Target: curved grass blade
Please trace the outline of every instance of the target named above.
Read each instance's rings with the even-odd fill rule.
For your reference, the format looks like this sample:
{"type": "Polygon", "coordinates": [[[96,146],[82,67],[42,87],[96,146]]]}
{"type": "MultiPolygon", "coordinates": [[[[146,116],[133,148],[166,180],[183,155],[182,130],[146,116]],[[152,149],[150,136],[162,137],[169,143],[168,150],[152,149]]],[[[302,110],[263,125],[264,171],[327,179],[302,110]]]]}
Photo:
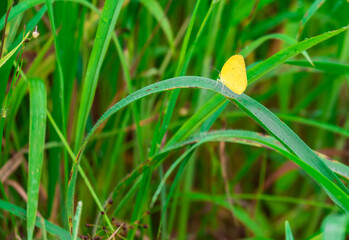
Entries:
{"type": "MultiPolygon", "coordinates": [[[[255,132],[240,130],[223,130],[221,131],[203,132],[184,141],[165,148],[160,152],[148,161],[141,165],[131,173],[120,183],[116,187],[111,198],[116,197],[121,188],[129,187],[132,182],[136,179],[149,167],[155,165],[154,169],[160,166],[165,159],[167,155],[175,150],[180,149],[186,146],[195,144],[191,151],[203,144],[209,142],[219,142],[223,141],[228,142],[243,144],[251,146],[260,147],[273,150],[282,154],[285,158],[289,159],[302,167],[302,162],[298,157],[291,153],[274,138],[273,137],[255,132]]],[[[326,165],[339,175],[349,180],[349,167],[338,162],[329,160],[328,157],[319,153],[316,153],[326,165]]],[[[314,178],[319,182],[324,181],[330,182],[331,181],[322,175],[317,175],[319,176],[314,178]]],[[[170,167],[165,176],[167,176],[161,181],[166,181],[166,177],[170,175],[174,168],[170,167]]],[[[311,172],[313,169],[309,166],[303,164],[303,169],[309,168],[311,172]]],[[[153,196],[153,201],[156,201],[157,196],[154,195],[161,190],[158,189],[153,196]]],[[[183,158],[183,154],[181,158],[173,164],[177,165],[183,158]]],[[[159,189],[163,186],[160,182],[159,189]]]]}
{"type": "MultiPolygon", "coordinates": [[[[286,34],[278,33],[273,33],[275,34],[270,34],[262,37],[254,41],[248,45],[243,49],[240,52],[240,54],[246,57],[247,56],[253,51],[266,41],[272,39],[277,39],[282,40],[288,43],[289,44],[293,45],[297,43],[297,40],[286,34]]],[[[310,64],[310,65],[314,66],[314,65],[307,52],[305,51],[302,52],[302,53],[306,59],[307,59],[310,64]]]]}
{"type": "MultiPolygon", "coordinates": [[[[160,155],[171,152],[175,150],[180,149],[186,146],[191,145],[196,143],[195,148],[202,144],[209,142],[222,142],[220,141],[230,142],[248,145],[250,146],[261,147],[268,149],[271,149],[280,153],[286,158],[291,160],[297,164],[298,164],[300,160],[298,157],[291,153],[284,147],[274,138],[260,133],[241,130],[218,130],[220,131],[203,132],[196,135],[192,137],[185,141],[180,142],[164,148],[159,154],[160,155]]],[[[345,165],[338,162],[332,161],[326,156],[320,153],[316,153],[327,166],[333,171],[344,178],[349,179],[349,167],[345,165]]],[[[154,204],[157,199],[159,194],[167,179],[178,165],[183,158],[179,158],[179,159],[175,161],[167,171],[154,194],[150,206],[154,204]]],[[[316,179],[317,181],[321,181],[323,179],[316,179]]]]}
{"type": "Polygon", "coordinates": [[[34,228],[36,219],[37,208],[38,204],[38,198],[41,174],[43,159],[45,138],[46,120],[46,91],[45,86],[42,80],[38,78],[34,78],[29,81],[30,97],[30,121],[29,144],[28,185],[27,220],[27,232],[29,240],[33,239],[34,228]]]}
{"type": "Polygon", "coordinates": [[[224,105],[224,101],[220,101],[223,97],[220,95],[216,95],[216,96],[212,98],[197,112],[184,123],[181,127],[171,138],[166,144],[166,146],[168,146],[185,139],[186,138],[194,131],[198,128],[195,126],[199,126],[204,122],[214,113],[218,110],[220,109],[220,107],[224,105]]]}
{"type": "Polygon", "coordinates": [[[322,34],[315,37],[310,38],[286,48],[280,51],[271,57],[260,63],[252,67],[247,73],[248,80],[250,84],[254,82],[263,76],[270,71],[284,62],[291,57],[296,55],[304,51],[309,48],[314,46],[348,29],[348,27],[343,27],[343,28],[325,33],[322,34]]]}
{"type": "MultiPolygon", "coordinates": [[[[200,0],[198,0],[195,5],[195,7],[189,23],[188,28],[185,35],[181,49],[178,62],[176,69],[175,76],[179,76],[182,74],[187,70],[183,71],[186,60],[187,62],[191,59],[188,58],[186,59],[188,48],[190,38],[194,25],[195,21],[200,5],[203,2],[200,0]]],[[[159,144],[166,132],[174,110],[180,91],[179,90],[175,90],[169,94],[169,102],[165,108],[165,112],[159,134],[156,135],[157,138],[155,142],[159,144]]],[[[211,11],[210,11],[206,14],[205,19],[206,19],[211,11]]],[[[195,46],[194,43],[192,47],[194,51],[195,46]]],[[[201,29],[203,28],[204,24],[202,24],[201,29]]],[[[197,34],[196,39],[198,39],[198,35],[197,34]]],[[[157,120],[161,122],[161,119],[157,120]]],[[[212,7],[212,2],[211,5],[212,7]]]]}
{"type": "Polygon", "coordinates": [[[107,111],[106,111],[94,126],[87,136],[75,159],[71,174],[72,181],[69,185],[68,190],[70,194],[74,193],[78,165],[82,154],[90,138],[100,125],[113,114],[122,108],[135,101],[151,94],[177,88],[194,87],[208,89],[215,91],[230,99],[234,102],[257,122],[277,139],[292,153],[298,156],[302,160],[298,164],[313,177],[316,178],[328,179],[317,182],[337,195],[331,195],[332,199],[345,210],[349,212],[348,190],[338,178],[319,158],[296,134],[276,117],[276,116],[263,106],[251,98],[244,94],[238,95],[223,87],[221,83],[217,84],[216,81],[201,77],[190,77],[180,77],[167,80],[156,83],[143,88],[131,94],[114,105],[107,111]]]}
{"type": "Polygon", "coordinates": [[[346,129],[338,126],[337,125],[329,124],[325,122],[315,121],[317,120],[312,120],[308,118],[305,118],[289,114],[284,114],[281,113],[277,114],[278,117],[284,120],[301,123],[306,125],[316,127],[320,129],[339,134],[348,138],[349,138],[349,130],[346,129]]]}
{"type": "MultiPolygon", "coordinates": [[[[340,29],[332,32],[330,36],[328,34],[330,33],[325,33],[314,38],[317,39],[308,39],[291,46],[283,50],[272,56],[263,62],[255,66],[254,66],[247,70],[247,74],[252,80],[250,84],[254,82],[258,77],[263,75],[270,71],[288,59],[309,48],[327,39],[336,35],[345,30],[340,29]]],[[[193,131],[200,126],[196,120],[195,122],[195,115],[188,120],[186,122],[182,127],[186,126],[186,129],[183,128],[179,131],[186,131],[189,129],[193,131]]],[[[214,96],[215,100],[218,106],[228,102],[228,100],[221,96],[214,96]]],[[[197,111],[199,112],[206,112],[208,113],[207,117],[209,117],[211,113],[211,109],[208,109],[209,107],[214,108],[216,107],[214,105],[210,106],[205,105],[197,111]]],[[[183,135],[186,133],[177,132],[176,135],[183,135]]]]}
{"type": "MultiPolygon", "coordinates": [[[[287,149],[283,146],[273,137],[256,132],[247,131],[243,130],[217,130],[219,131],[203,132],[191,137],[187,140],[180,142],[164,148],[159,154],[163,154],[183,147],[189,145],[199,142],[204,143],[206,142],[217,141],[217,142],[222,141],[231,142],[249,145],[251,146],[262,147],[276,151],[298,164],[299,158],[293,154],[287,149]]],[[[339,162],[331,160],[329,157],[318,152],[315,152],[328,167],[333,171],[339,175],[349,180],[349,167],[339,162]]]]}
{"type": "MultiPolygon", "coordinates": [[[[47,232],[53,235],[57,235],[60,239],[65,240],[70,240],[71,238],[70,234],[66,231],[58,226],[44,219],[43,219],[46,229],[47,232]]],[[[0,208],[11,213],[12,214],[24,220],[26,220],[26,210],[19,207],[8,202],[1,200],[0,201],[0,208]]],[[[35,223],[36,226],[40,228],[42,227],[41,221],[42,217],[37,217],[35,223]]]]}
{"type": "MultiPolygon", "coordinates": [[[[232,199],[241,200],[259,200],[275,202],[283,203],[287,203],[299,205],[305,205],[332,210],[336,210],[336,207],[333,207],[333,206],[326,203],[322,203],[317,201],[300,198],[287,197],[278,195],[260,194],[261,195],[250,194],[246,193],[248,194],[240,193],[242,194],[235,194],[231,197],[232,199]]],[[[211,201],[213,202],[220,201],[228,203],[226,199],[226,196],[219,195],[215,195],[199,192],[188,192],[183,194],[187,195],[186,196],[194,200],[199,201],[211,201]]]]}
{"type": "MultiPolygon", "coordinates": [[[[255,101],[251,98],[243,94],[238,97],[231,100],[234,102],[243,110],[248,114],[258,123],[273,136],[291,152],[298,156],[298,157],[318,171],[328,178],[340,188],[348,197],[349,191],[345,186],[338,178],[298,136],[288,127],[282,122],[271,112],[262,105],[255,101]]],[[[349,212],[349,208],[346,207],[343,209],[349,212]]],[[[320,181],[319,184],[323,184],[320,181]]]]}
{"type": "MultiPolygon", "coordinates": [[[[341,135],[342,136],[349,138],[349,130],[345,129],[344,127],[340,127],[336,125],[332,124],[329,124],[325,122],[322,122],[305,117],[301,117],[294,114],[275,113],[277,117],[284,121],[290,121],[294,123],[300,123],[309,126],[317,128],[341,135]]],[[[232,112],[231,114],[227,114],[227,116],[232,117],[245,117],[245,114],[242,112],[232,112]]]]}

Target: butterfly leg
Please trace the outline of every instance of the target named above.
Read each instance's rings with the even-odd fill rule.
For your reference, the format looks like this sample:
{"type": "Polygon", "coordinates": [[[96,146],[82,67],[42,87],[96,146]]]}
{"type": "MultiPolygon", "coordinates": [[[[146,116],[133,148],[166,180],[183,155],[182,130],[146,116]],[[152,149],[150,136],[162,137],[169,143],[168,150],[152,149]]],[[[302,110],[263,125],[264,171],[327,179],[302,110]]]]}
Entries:
{"type": "Polygon", "coordinates": [[[216,89],[216,85],[217,86],[219,81],[221,80],[219,79],[217,79],[215,87],[216,89]]]}

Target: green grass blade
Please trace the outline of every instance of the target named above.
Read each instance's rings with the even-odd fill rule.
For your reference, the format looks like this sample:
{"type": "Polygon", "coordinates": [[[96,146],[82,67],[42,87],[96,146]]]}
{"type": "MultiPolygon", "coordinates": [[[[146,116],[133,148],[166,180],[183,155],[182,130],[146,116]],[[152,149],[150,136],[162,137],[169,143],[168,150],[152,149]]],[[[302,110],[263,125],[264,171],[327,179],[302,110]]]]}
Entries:
{"type": "MultiPolygon", "coordinates": [[[[195,146],[194,146],[188,150],[176,161],[178,164],[181,163],[174,179],[171,185],[171,187],[167,195],[166,200],[163,206],[162,207],[162,212],[165,213],[172,197],[174,195],[176,188],[180,182],[183,172],[195,149],[195,146]]],[[[164,221],[164,216],[165,218],[166,214],[162,214],[160,219],[158,235],[159,237],[161,227],[164,221]]],[[[173,165],[172,165],[169,173],[170,175],[176,166],[173,165]],[[172,166],[174,166],[174,168],[172,168],[172,166]]],[[[161,191],[162,186],[160,184],[157,190],[161,191]]],[[[153,197],[157,197],[155,194],[153,197]]],[[[190,181],[193,179],[189,179],[190,181]]],[[[181,237],[178,238],[181,239],[181,237]]]]}
{"type": "Polygon", "coordinates": [[[224,105],[224,102],[220,100],[224,97],[217,95],[216,96],[210,99],[203,107],[184,123],[181,127],[174,135],[166,144],[167,145],[172,145],[172,144],[185,139],[213,114],[215,112],[222,106],[224,105]]]}
{"type": "MultiPolygon", "coordinates": [[[[87,136],[75,160],[72,172],[73,180],[76,179],[77,168],[82,154],[90,138],[99,126],[103,122],[120,109],[139,99],[154,93],[177,88],[196,87],[213,90],[229,98],[233,101],[259,124],[269,132],[277,139],[288,149],[302,160],[299,165],[306,167],[305,171],[315,178],[323,176],[330,181],[319,181],[319,184],[337,195],[334,196],[329,193],[333,200],[345,210],[349,212],[348,194],[348,190],[338,178],[319,158],[294,132],[283,123],[272,113],[262,105],[251,98],[244,94],[240,95],[235,94],[226,88],[222,88],[222,84],[206,78],[198,77],[178,77],[150,85],[131,94],[113,106],[106,112],[102,116],[87,136]]],[[[74,185],[70,185],[71,195],[74,191],[74,185]]]]}
{"type": "Polygon", "coordinates": [[[190,20],[186,34],[184,38],[183,43],[181,49],[179,58],[178,63],[176,70],[176,76],[180,76],[179,75],[184,64],[184,61],[188,47],[190,38],[194,25],[197,13],[199,9],[201,2],[201,0],[197,0],[195,6],[193,13],[190,20]]]}
{"type": "Polygon", "coordinates": [[[316,45],[317,44],[337,35],[342,32],[346,31],[349,27],[343,27],[343,28],[325,33],[322,34],[315,37],[310,38],[298,43],[291,46],[280,51],[271,57],[260,63],[252,67],[247,73],[248,80],[250,84],[254,82],[276,67],[278,66],[290,58],[316,45]]]}
{"type": "MultiPolygon", "coordinates": [[[[116,1],[112,0],[107,0],[105,3],[97,31],[95,41],[90,58],[83,87],[81,99],[80,103],[81,103],[78,116],[76,131],[75,150],[78,149],[84,134],[85,127],[88,115],[91,108],[95,92],[97,86],[98,78],[101,66],[109,44],[110,38],[114,28],[122,6],[123,0],[116,1]]],[[[76,176],[76,171],[71,170],[75,175],[71,175],[69,179],[67,203],[69,222],[71,222],[74,208],[74,191],[71,191],[72,187],[70,186],[75,186],[76,176]]]]}
{"type": "MultiPolygon", "coordinates": [[[[194,25],[197,14],[198,11],[201,3],[201,0],[197,0],[189,23],[188,28],[185,35],[181,49],[178,62],[176,69],[175,76],[179,76],[182,71],[183,65],[184,67],[186,52],[187,52],[190,38],[194,25]]],[[[160,130],[160,134],[156,137],[158,137],[158,143],[160,142],[164,135],[167,130],[169,123],[171,119],[176,102],[178,98],[179,92],[179,90],[176,90],[170,94],[169,99],[169,103],[166,108],[165,110],[165,114],[163,118],[163,122],[160,130]]]]}
{"type": "Polygon", "coordinates": [[[22,45],[27,38],[28,38],[29,34],[29,32],[28,32],[23,39],[18,45],[2,58],[0,60],[0,68],[13,56],[22,45]]]}
{"type": "Polygon", "coordinates": [[[341,62],[343,63],[338,62],[324,61],[314,61],[314,66],[311,66],[308,62],[300,60],[290,60],[285,62],[286,64],[295,65],[293,66],[307,67],[314,68],[314,69],[322,71],[333,74],[346,75],[344,74],[349,75],[349,66],[347,63],[341,62]]]}
{"type": "MultiPolygon", "coordinates": [[[[60,139],[66,150],[72,159],[73,160],[76,158],[68,143],[60,130],[49,112],[47,110],[47,116],[52,125],[60,139]]],[[[77,170],[80,174],[94,200],[100,211],[104,211],[104,209],[98,198],[96,193],[95,192],[81,166],[78,166],[77,170]]],[[[104,214],[104,218],[110,229],[113,229],[113,227],[107,215],[108,214],[104,214]]],[[[67,197],[69,197],[73,198],[73,194],[69,195],[69,191],[67,197]]],[[[72,233],[72,228],[71,231],[72,233]]]]}
{"type": "MultiPolygon", "coordinates": [[[[12,67],[15,60],[16,55],[13,55],[9,61],[2,67],[0,69],[0,77],[6,81],[0,81],[0,106],[2,106],[6,91],[7,81],[9,78],[12,67]]],[[[26,31],[25,33],[26,35],[30,33],[34,28],[41,18],[46,10],[46,6],[43,6],[37,13],[28,23],[26,27],[26,31]]],[[[19,35],[12,45],[11,48],[13,48],[19,44],[23,39],[23,33],[20,33],[19,35]]],[[[2,132],[1,135],[2,137],[2,132]]]]}
{"type": "Polygon", "coordinates": [[[46,120],[46,91],[45,86],[42,80],[37,78],[29,80],[30,96],[30,121],[29,144],[28,190],[27,217],[27,229],[28,239],[33,239],[34,228],[36,219],[37,208],[38,204],[38,198],[41,174],[43,159],[45,138],[46,120]]]}
{"type": "MultiPolygon", "coordinates": [[[[202,132],[189,138],[189,139],[172,145],[165,148],[158,154],[162,155],[171,151],[184,147],[184,146],[193,144],[198,142],[203,143],[213,141],[223,141],[244,144],[251,146],[262,147],[276,151],[280,153],[297,164],[299,165],[301,160],[284,147],[273,137],[255,132],[246,131],[242,130],[219,130],[221,131],[202,132]]],[[[349,167],[343,164],[336,161],[329,160],[328,157],[318,152],[315,152],[325,164],[333,171],[337,174],[349,180],[349,167]]]]}
{"type": "MultiPolygon", "coordinates": [[[[12,19],[26,10],[35,6],[41,3],[43,3],[46,1],[44,0],[29,0],[18,4],[12,8],[10,13],[8,17],[8,21],[9,23],[12,19]]],[[[0,31],[4,28],[5,24],[5,15],[3,15],[0,20],[0,31]]]]}
{"type": "MultiPolygon", "coordinates": [[[[285,61],[289,58],[315,45],[315,44],[325,40],[345,30],[339,29],[340,30],[333,31],[329,37],[328,34],[330,33],[325,33],[314,38],[317,38],[311,41],[311,39],[305,40],[301,42],[291,46],[283,50],[282,50],[265,61],[255,66],[250,68],[247,72],[249,79],[250,83],[253,83],[259,77],[265,74],[277,66],[285,61]],[[305,41],[309,41],[306,44],[305,41]]],[[[201,108],[198,112],[203,112],[201,111],[209,112],[211,111],[208,107],[214,108],[214,105],[210,106],[205,106],[201,108]]],[[[220,101],[217,100],[217,104],[223,104],[228,101],[222,97],[217,97],[220,101]]],[[[195,131],[194,126],[191,126],[191,131],[195,131]]],[[[247,48],[243,53],[245,54],[249,52],[247,48]]]]}
{"type": "Polygon", "coordinates": [[[42,234],[42,238],[43,240],[47,240],[47,235],[46,226],[44,221],[41,217],[40,221],[41,223],[42,234]]]}
{"type": "MultiPolygon", "coordinates": [[[[330,132],[338,134],[347,138],[349,138],[349,130],[345,129],[344,127],[340,127],[336,125],[330,124],[325,122],[321,122],[316,120],[313,120],[309,117],[302,117],[292,114],[290,114],[276,113],[276,116],[284,121],[290,121],[294,123],[300,123],[305,125],[310,126],[330,132]]],[[[227,115],[230,117],[243,117],[245,116],[243,112],[233,112],[227,115]]]]}
{"type": "MultiPolygon", "coordinates": [[[[77,151],[82,141],[88,116],[91,108],[95,93],[98,81],[98,77],[100,72],[101,66],[109,44],[111,36],[121,9],[124,0],[106,0],[99,23],[97,31],[95,40],[89,61],[88,67],[86,72],[86,76],[84,81],[77,123],[76,128],[75,145],[74,150],[77,151]]],[[[72,209],[69,209],[69,212],[72,212],[72,209]]]]}
{"type": "Polygon", "coordinates": [[[288,240],[294,240],[292,232],[290,225],[288,221],[286,221],[285,224],[285,235],[286,235],[285,239],[288,240]]]}
{"type": "MultiPolygon", "coordinates": [[[[151,209],[153,207],[158,197],[168,178],[176,168],[178,165],[189,160],[188,154],[184,154],[176,160],[175,161],[166,172],[166,173],[162,179],[161,179],[160,183],[155,192],[152,198],[150,205],[151,209]],[[184,160],[186,161],[183,161],[184,160]]],[[[166,204],[164,208],[166,208],[167,204],[166,204]]],[[[182,167],[179,168],[182,169],[182,167]]],[[[170,195],[167,196],[170,197],[170,195]]],[[[169,197],[168,199],[170,199],[169,197]]]]}
{"type": "MultiPolygon", "coordinates": [[[[258,123],[277,139],[287,148],[301,159],[314,168],[323,174],[336,184],[338,187],[346,193],[349,194],[349,191],[333,172],[321,161],[319,159],[307,145],[289,128],[282,122],[271,112],[263,106],[246,95],[242,94],[238,98],[232,99],[241,109],[245,111],[258,123]]],[[[345,210],[349,211],[349,209],[345,210]]]]}
{"type": "MultiPolygon", "coordinates": [[[[27,0],[25,1],[24,1],[15,5],[12,9],[7,20],[10,21],[22,13],[29,9],[41,4],[45,3],[48,0],[27,0]]],[[[65,1],[76,2],[89,8],[95,11],[98,11],[98,8],[97,8],[86,0],[53,0],[53,2],[60,1],[65,1]]],[[[4,28],[5,22],[5,15],[3,15],[0,20],[0,31],[4,28]]]]}
{"type": "Polygon", "coordinates": [[[346,238],[346,230],[349,222],[349,218],[348,215],[330,215],[325,218],[322,225],[323,239],[330,240],[345,240],[346,238]]]}
{"type": "MultiPolygon", "coordinates": [[[[280,153],[286,158],[294,162],[303,168],[304,170],[312,172],[317,172],[316,170],[304,162],[284,147],[273,137],[256,132],[253,132],[241,130],[219,130],[221,131],[202,132],[188,139],[188,140],[177,143],[165,148],[146,163],[139,166],[116,187],[113,197],[115,197],[116,191],[123,187],[128,187],[131,182],[135,179],[147,168],[154,165],[156,169],[164,160],[166,156],[171,152],[184,147],[194,145],[190,150],[194,150],[202,144],[210,142],[220,142],[222,141],[235,143],[262,148],[270,149],[280,153]]],[[[335,161],[328,160],[328,157],[319,153],[316,153],[325,164],[333,171],[344,178],[349,179],[349,167],[345,165],[335,161]]],[[[318,175],[311,174],[317,182],[325,181],[332,185],[334,185],[330,180],[323,175],[316,173],[318,175]]],[[[175,162],[174,165],[178,165],[185,155],[181,155],[183,156],[175,162]]],[[[338,187],[334,187],[334,191],[338,191],[338,187]]],[[[159,186],[160,187],[164,186],[162,182],[159,186]]],[[[172,167],[167,171],[172,171],[172,167]]],[[[166,173],[166,177],[171,173],[166,173]]],[[[155,194],[153,199],[156,198],[155,194]]]]}
{"type": "Polygon", "coordinates": [[[299,30],[297,35],[297,39],[298,38],[302,31],[305,25],[309,20],[323,4],[326,0],[315,0],[311,5],[307,11],[304,15],[301,21],[300,22],[299,30]]]}
{"type": "Polygon", "coordinates": [[[63,134],[66,134],[65,115],[65,107],[64,98],[65,100],[64,91],[64,77],[63,73],[61,57],[58,39],[57,37],[55,21],[54,21],[53,0],[46,0],[46,4],[51,25],[52,32],[55,48],[57,66],[59,83],[59,96],[61,108],[61,114],[62,128],[63,134]]]}
{"type": "Polygon", "coordinates": [[[74,221],[73,227],[74,225],[73,230],[73,236],[72,234],[73,240],[77,240],[78,238],[78,236],[80,221],[82,209],[82,203],[80,200],[77,205],[76,213],[75,214],[73,222],[74,221]]]}
{"type": "MultiPolygon", "coordinates": [[[[59,40],[57,36],[55,20],[53,6],[53,0],[46,0],[46,4],[50,21],[55,50],[56,66],[56,74],[53,75],[55,79],[52,88],[52,95],[53,102],[54,116],[59,119],[61,131],[66,136],[65,98],[65,80],[63,72],[63,66],[62,57],[60,53],[65,51],[65,49],[61,49],[59,40]]],[[[59,162],[61,158],[60,149],[53,149],[48,153],[54,156],[49,159],[50,177],[50,181],[48,191],[50,200],[49,205],[49,215],[51,210],[52,204],[52,196],[55,191],[55,182],[59,174],[59,162]]],[[[64,159],[64,170],[63,186],[61,189],[62,193],[65,195],[68,178],[67,163],[67,156],[65,151],[63,155],[64,159]]],[[[57,135],[54,134],[50,135],[52,140],[58,140],[57,135]]],[[[67,217],[65,215],[65,224],[68,225],[67,217]]],[[[67,83],[73,82],[69,78],[67,83]]],[[[66,209],[64,206],[61,208],[66,209]]]]}
{"type": "MultiPolygon", "coordinates": [[[[51,234],[53,235],[57,235],[60,239],[65,240],[70,240],[71,238],[70,234],[66,231],[58,226],[44,219],[44,222],[46,227],[46,231],[51,234]]],[[[11,213],[12,214],[24,220],[26,220],[26,210],[23,209],[15,205],[2,200],[0,200],[0,208],[11,213]]],[[[40,228],[42,227],[40,217],[37,217],[35,223],[36,226],[40,228]]]]}
{"type": "MultiPolygon", "coordinates": [[[[180,197],[189,198],[193,202],[209,202],[216,205],[232,211],[234,215],[249,231],[254,232],[252,233],[258,237],[255,239],[266,239],[262,237],[268,235],[267,230],[262,227],[261,223],[257,220],[252,218],[246,209],[239,206],[232,206],[232,204],[226,201],[226,196],[223,197],[215,195],[196,192],[183,192],[180,197]]],[[[239,199],[240,195],[233,195],[231,199],[239,199]]],[[[264,195],[259,195],[260,198],[264,195]]]]}
{"type": "Polygon", "coordinates": [[[329,124],[325,122],[315,121],[317,120],[312,120],[308,118],[299,117],[294,115],[286,114],[277,114],[278,117],[284,120],[301,123],[309,126],[313,126],[327,131],[339,134],[348,138],[349,138],[349,130],[346,129],[338,126],[337,125],[329,124]]]}
{"type": "MultiPolygon", "coordinates": [[[[240,52],[240,54],[246,57],[247,56],[262,44],[266,41],[272,39],[277,39],[282,40],[292,45],[296,44],[297,42],[295,39],[290,36],[286,34],[278,33],[273,33],[275,34],[270,34],[262,37],[254,41],[248,45],[243,49],[240,52]]],[[[301,52],[310,64],[312,66],[313,64],[311,59],[306,51],[301,52]]]]}
{"type": "Polygon", "coordinates": [[[144,5],[151,14],[155,17],[163,31],[169,43],[169,45],[172,51],[174,50],[174,41],[172,29],[168,19],[165,14],[161,7],[161,6],[158,1],[152,0],[139,0],[140,3],[144,5]]]}

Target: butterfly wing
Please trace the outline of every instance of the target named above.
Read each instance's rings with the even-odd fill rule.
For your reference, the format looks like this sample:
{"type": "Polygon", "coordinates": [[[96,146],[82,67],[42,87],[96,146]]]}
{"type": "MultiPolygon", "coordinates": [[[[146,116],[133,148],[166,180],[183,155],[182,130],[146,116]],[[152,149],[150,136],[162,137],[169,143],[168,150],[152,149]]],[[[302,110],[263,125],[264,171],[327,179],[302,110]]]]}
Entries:
{"type": "Polygon", "coordinates": [[[245,90],[247,86],[247,80],[245,63],[244,58],[240,55],[233,55],[233,56],[229,58],[223,66],[220,75],[220,77],[226,86],[232,91],[237,94],[242,94],[245,90]]]}

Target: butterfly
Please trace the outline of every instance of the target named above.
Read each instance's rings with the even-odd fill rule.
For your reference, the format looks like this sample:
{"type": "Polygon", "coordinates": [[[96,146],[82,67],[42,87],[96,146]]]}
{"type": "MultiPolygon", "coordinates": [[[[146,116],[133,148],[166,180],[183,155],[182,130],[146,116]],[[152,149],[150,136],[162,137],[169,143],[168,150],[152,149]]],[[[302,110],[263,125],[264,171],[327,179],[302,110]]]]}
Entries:
{"type": "Polygon", "coordinates": [[[244,59],[242,55],[233,55],[226,61],[221,70],[219,74],[220,79],[217,80],[221,82],[226,86],[230,89],[230,90],[239,95],[243,93],[245,90],[247,86],[247,79],[245,63],[244,59]]]}

